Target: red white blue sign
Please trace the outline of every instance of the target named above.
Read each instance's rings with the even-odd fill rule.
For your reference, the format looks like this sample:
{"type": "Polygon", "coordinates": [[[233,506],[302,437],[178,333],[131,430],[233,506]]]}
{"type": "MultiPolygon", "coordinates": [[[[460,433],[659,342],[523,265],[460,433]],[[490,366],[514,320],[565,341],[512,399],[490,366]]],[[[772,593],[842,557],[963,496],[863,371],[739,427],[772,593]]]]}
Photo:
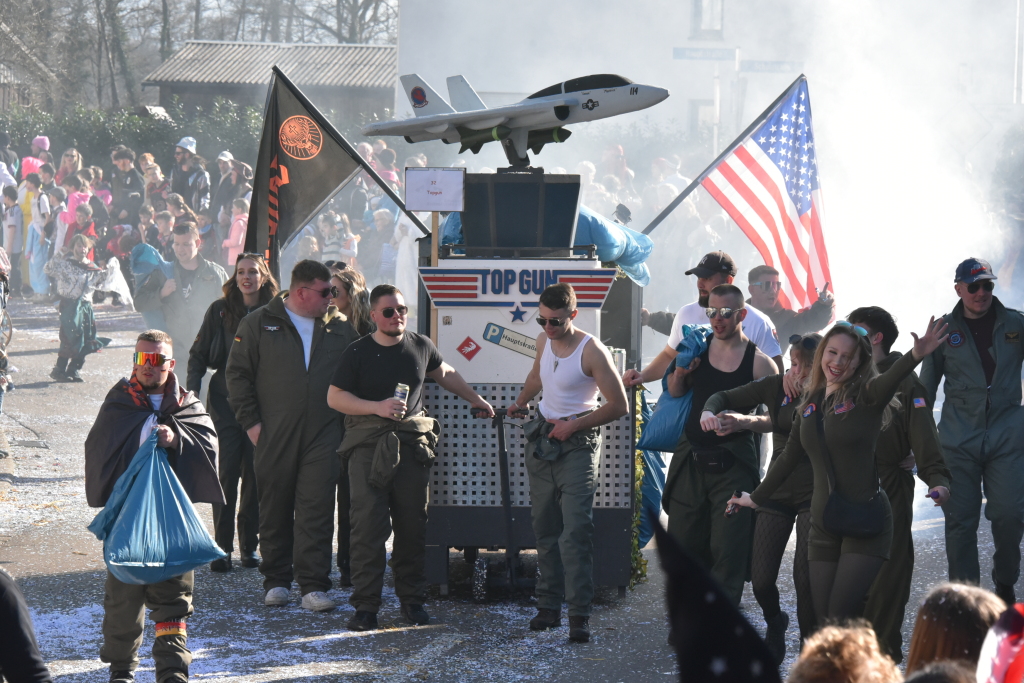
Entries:
{"type": "Polygon", "coordinates": [[[576,292],[578,308],[601,308],[615,279],[616,269],[570,269],[504,268],[487,269],[471,268],[421,267],[420,272],[425,288],[437,308],[454,307],[536,308],[539,304],[539,296],[547,286],[558,283],[569,283],[576,292]]]}

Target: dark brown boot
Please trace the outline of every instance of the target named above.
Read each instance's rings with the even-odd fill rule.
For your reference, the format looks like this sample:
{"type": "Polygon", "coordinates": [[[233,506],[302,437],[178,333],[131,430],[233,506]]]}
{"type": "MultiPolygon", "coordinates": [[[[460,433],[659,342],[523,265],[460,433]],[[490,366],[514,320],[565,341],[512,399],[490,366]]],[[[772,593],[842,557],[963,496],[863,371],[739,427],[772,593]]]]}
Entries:
{"type": "Polygon", "coordinates": [[[552,609],[539,608],[537,616],[530,621],[530,629],[537,631],[560,627],[561,626],[560,615],[560,611],[552,609]]]}

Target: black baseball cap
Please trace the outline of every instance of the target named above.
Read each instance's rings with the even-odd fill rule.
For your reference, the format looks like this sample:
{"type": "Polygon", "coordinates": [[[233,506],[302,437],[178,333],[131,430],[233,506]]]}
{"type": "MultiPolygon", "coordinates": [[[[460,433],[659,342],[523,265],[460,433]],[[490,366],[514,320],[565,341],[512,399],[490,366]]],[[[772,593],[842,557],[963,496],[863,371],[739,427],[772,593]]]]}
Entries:
{"type": "Polygon", "coordinates": [[[972,257],[965,260],[958,265],[955,274],[955,282],[962,282],[969,284],[981,280],[993,280],[997,279],[988,261],[972,257]]]}
{"type": "Polygon", "coordinates": [[[701,278],[706,278],[711,277],[716,274],[723,273],[734,277],[737,273],[737,269],[732,257],[723,251],[715,251],[705,255],[696,266],[685,272],[686,275],[696,275],[701,278]]]}

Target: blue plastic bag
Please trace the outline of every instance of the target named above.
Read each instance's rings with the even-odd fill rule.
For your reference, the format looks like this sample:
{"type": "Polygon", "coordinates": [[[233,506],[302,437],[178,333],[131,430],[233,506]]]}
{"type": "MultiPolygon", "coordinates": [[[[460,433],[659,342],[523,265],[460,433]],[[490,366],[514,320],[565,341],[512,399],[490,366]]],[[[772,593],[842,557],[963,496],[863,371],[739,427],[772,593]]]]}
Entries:
{"type": "Polygon", "coordinates": [[[104,559],[111,574],[124,583],[141,585],[154,584],[182,574],[202,565],[227,556],[217,545],[200,519],[193,505],[168,462],[166,451],[157,445],[157,436],[155,430],[139,449],[126,470],[117,481],[105,506],[88,527],[104,545],[103,551],[104,559]]]}
{"type": "MultiPolygon", "coordinates": [[[[641,515],[638,533],[639,548],[645,547],[654,534],[654,528],[651,519],[658,519],[661,512],[662,498],[666,480],[665,463],[660,452],[649,450],[643,450],[644,472],[641,485],[641,494],[642,508],[649,513],[641,515]]],[[[646,399],[646,392],[642,392],[641,397],[641,435],[645,430],[651,419],[652,411],[646,399]]]]}
{"type": "Polygon", "coordinates": [[[613,262],[640,286],[648,286],[650,279],[650,272],[645,262],[653,251],[653,241],[648,236],[601,216],[582,204],[580,208],[574,241],[575,245],[586,244],[594,244],[597,248],[597,257],[604,262],[613,262]]]}
{"type": "MultiPolygon", "coordinates": [[[[680,438],[689,414],[692,395],[692,390],[679,397],[673,397],[668,393],[667,376],[675,369],[670,365],[662,379],[663,392],[657,402],[650,420],[645,428],[637,445],[637,449],[667,452],[673,452],[680,438]]],[[[688,366],[692,360],[704,352],[708,345],[707,339],[712,333],[707,325],[682,325],[682,339],[677,346],[676,366],[688,366]]]]}

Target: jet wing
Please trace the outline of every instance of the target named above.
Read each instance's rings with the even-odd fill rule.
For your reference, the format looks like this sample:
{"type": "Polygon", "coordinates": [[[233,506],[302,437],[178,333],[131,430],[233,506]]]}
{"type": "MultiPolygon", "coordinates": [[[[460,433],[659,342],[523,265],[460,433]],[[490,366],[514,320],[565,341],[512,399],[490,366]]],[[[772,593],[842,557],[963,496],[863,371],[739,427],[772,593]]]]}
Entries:
{"type": "Polygon", "coordinates": [[[490,109],[422,116],[398,121],[378,122],[367,125],[361,131],[363,135],[393,135],[410,136],[425,133],[441,134],[451,126],[462,126],[475,130],[482,130],[504,124],[517,117],[552,111],[553,125],[557,125],[553,108],[560,106],[570,107],[579,105],[579,99],[561,96],[521,102],[490,109]]]}

